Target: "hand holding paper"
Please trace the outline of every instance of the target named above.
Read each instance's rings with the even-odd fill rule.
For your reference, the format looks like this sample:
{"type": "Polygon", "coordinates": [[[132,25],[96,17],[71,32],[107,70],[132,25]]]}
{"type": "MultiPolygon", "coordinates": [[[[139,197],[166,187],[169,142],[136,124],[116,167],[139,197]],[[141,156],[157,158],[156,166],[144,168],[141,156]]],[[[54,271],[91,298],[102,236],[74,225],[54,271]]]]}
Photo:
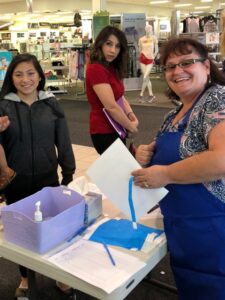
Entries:
{"type": "Polygon", "coordinates": [[[155,165],[148,168],[144,168],[133,171],[132,174],[134,177],[134,184],[137,186],[148,188],[153,188],[151,189],[159,188],[163,186],[165,186],[170,183],[169,182],[166,170],[167,166],[157,165],[155,165]]]}
{"type": "MultiPolygon", "coordinates": [[[[87,173],[93,181],[107,197],[112,202],[127,216],[132,220],[128,199],[128,184],[132,171],[142,168],[141,167],[128,150],[121,140],[119,138],[88,168],[87,173]]],[[[136,215],[136,219],[138,220],[160,201],[168,192],[165,188],[153,189],[144,189],[133,185],[133,203],[136,215]]]]}

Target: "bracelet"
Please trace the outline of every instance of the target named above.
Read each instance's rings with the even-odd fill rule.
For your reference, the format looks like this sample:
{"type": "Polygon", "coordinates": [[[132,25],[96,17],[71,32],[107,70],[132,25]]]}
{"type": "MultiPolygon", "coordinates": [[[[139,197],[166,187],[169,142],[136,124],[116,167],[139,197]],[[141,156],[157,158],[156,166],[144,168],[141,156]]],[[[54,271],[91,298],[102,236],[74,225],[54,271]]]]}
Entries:
{"type": "Polygon", "coordinates": [[[127,113],[127,116],[129,119],[129,115],[133,113],[133,111],[131,111],[127,113]]]}

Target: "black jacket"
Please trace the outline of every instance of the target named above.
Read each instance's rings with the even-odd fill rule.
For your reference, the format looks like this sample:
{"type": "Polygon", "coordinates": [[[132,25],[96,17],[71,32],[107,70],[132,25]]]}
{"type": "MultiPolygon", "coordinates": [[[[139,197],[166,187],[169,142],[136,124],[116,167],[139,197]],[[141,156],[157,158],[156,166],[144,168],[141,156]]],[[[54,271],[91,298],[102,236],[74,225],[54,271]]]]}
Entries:
{"type": "Polygon", "coordinates": [[[67,184],[72,180],[72,176],[75,171],[75,162],[68,130],[63,110],[60,106],[54,95],[48,92],[40,91],[38,101],[36,101],[30,106],[23,102],[19,98],[15,93],[11,93],[5,96],[0,102],[0,115],[7,115],[10,120],[10,125],[5,131],[0,134],[0,142],[3,146],[6,153],[7,161],[9,166],[16,171],[19,176],[32,178],[44,178],[41,186],[49,186],[53,181],[58,180],[57,168],[59,164],[62,170],[62,175],[63,179],[62,184],[67,184]]]}

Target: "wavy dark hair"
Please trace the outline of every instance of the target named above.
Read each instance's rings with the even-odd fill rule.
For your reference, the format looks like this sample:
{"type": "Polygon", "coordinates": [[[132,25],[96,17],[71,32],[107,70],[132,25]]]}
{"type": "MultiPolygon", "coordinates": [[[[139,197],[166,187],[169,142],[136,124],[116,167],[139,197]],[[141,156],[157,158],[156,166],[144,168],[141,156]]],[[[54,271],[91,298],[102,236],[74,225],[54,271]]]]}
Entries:
{"type": "Polygon", "coordinates": [[[115,60],[113,60],[111,64],[112,64],[116,71],[120,79],[125,78],[127,73],[128,55],[128,46],[126,37],[124,33],[119,29],[115,27],[109,25],[109,26],[104,27],[100,32],[96,38],[91,52],[91,58],[90,56],[91,63],[99,63],[108,66],[108,63],[107,63],[103,54],[102,49],[103,44],[107,41],[110,35],[112,35],[116,36],[120,44],[120,51],[118,55],[115,60]]]}
{"type": "Polygon", "coordinates": [[[23,53],[25,54],[19,54],[13,58],[7,69],[7,70],[3,83],[0,95],[1,97],[2,98],[9,93],[12,92],[16,93],[17,91],[14,85],[12,77],[13,73],[15,69],[20,63],[27,62],[31,62],[38,73],[41,79],[37,88],[38,91],[43,90],[44,90],[45,85],[45,81],[46,81],[44,73],[37,59],[34,55],[27,53],[23,53]]]}
{"type": "MultiPolygon", "coordinates": [[[[208,50],[206,46],[199,42],[193,39],[187,38],[172,38],[167,42],[162,45],[160,52],[160,64],[162,65],[166,65],[168,59],[171,54],[178,55],[176,56],[189,54],[193,52],[196,52],[201,58],[209,60],[210,64],[210,72],[209,79],[206,85],[206,88],[216,84],[225,85],[225,76],[217,67],[212,61],[209,56],[208,50]]],[[[168,87],[166,94],[170,99],[179,99],[179,96],[175,93],[168,87]]]]}

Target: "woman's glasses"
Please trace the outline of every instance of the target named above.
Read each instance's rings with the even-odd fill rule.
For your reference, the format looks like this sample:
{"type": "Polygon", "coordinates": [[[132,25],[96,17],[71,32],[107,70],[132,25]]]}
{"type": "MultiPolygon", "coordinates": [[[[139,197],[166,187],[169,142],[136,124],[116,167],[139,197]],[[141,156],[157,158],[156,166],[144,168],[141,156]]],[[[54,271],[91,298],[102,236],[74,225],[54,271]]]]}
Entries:
{"type": "Polygon", "coordinates": [[[174,64],[170,64],[163,66],[163,68],[165,72],[169,72],[175,70],[176,68],[176,66],[178,66],[183,69],[184,69],[188,68],[197,62],[202,62],[206,60],[205,58],[192,58],[194,59],[189,59],[181,61],[180,63],[174,64]]]}

